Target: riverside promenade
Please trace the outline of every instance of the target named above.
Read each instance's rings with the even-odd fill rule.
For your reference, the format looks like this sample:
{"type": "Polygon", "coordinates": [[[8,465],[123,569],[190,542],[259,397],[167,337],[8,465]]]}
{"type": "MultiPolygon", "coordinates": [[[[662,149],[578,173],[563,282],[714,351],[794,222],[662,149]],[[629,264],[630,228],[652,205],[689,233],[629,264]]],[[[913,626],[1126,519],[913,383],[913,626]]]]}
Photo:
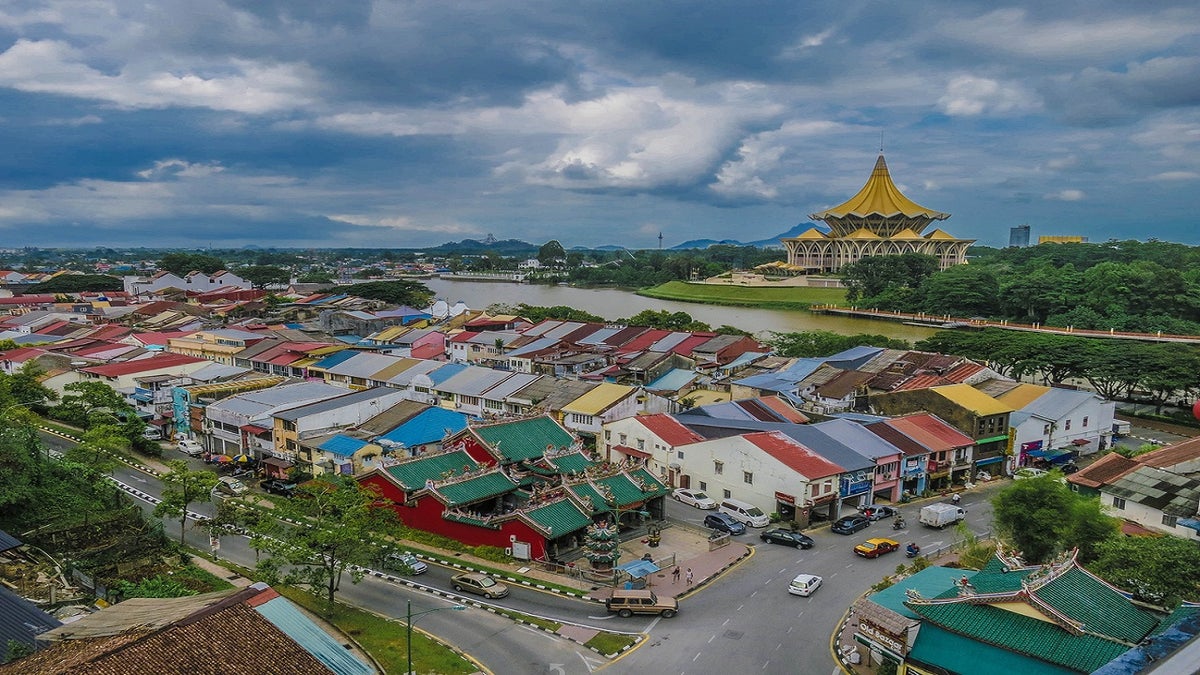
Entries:
{"type": "Polygon", "coordinates": [[[1165,334],[1161,332],[1148,333],[1108,330],[1094,330],[1071,327],[1057,327],[1038,324],[1026,324],[1004,320],[995,321],[977,318],[967,318],[921,313],[909,313],[831,305],[815,305],[809,308],[813,313],[879,320],[888,320],[913,325],[959,329],[977,330],[985,328],[998,328],[1008,330],[1093,338],[1133,339],[1131,340],[1200,344],[1200,336],[1165,334]]]}

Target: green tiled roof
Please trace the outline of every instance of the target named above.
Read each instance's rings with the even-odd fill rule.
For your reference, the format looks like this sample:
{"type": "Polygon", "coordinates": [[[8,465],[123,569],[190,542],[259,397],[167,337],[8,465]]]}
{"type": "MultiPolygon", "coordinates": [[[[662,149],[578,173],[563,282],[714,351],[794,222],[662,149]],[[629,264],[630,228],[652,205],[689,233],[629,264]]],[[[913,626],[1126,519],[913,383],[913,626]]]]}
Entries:
{"type": "Polygon", "coordinates": [[[592,460],[580,452],[576,452],[558,457],[547,461],[557,469],[557,473],[580,473],[585,469],[598,463],[592,460]]]}
{"type": "Polygon", "coordinates": [[[1079,671],[1051,664],[1041,660],[975,641],[926,623],[921,628],[909,656],[921,662],[939,666],[951,672],[985,675],[1069,675],[1079,671]]]}
{"type": "Polygon", "coordinates": [[[640,503],[646,499],[646,495],[627,477],[622,473],[595,481],[611,490],[616,505],[623,508],[627,506],[640,503]]]}
{"type": "Polygon", "coordinates": [[[1078,568],[1073,568],[1036,592],[1039,598],[1073,619],[1083,622],[1083,630],[1113,637],[1135,644],[1149,634],[1159,623],[1158,618],[1134,605],[1125,597],[1093,576],[1078,568]]]}
{"type": "Polygon", "coordinates": [[[552,537],[558,537],[581,529],[591,524],[591,518],[586,515],[569,499],[563,499],[525,512],[525,514],[534,525],[547,532],[552,537]]]}
{"type": "Polygon", "coordinates": [[[551,418],[544,416],[515,422],[476,427],[472,431],[482,439],[492,448],[498,450],[502,458],[502,464],[538,458],[544,455],[547,445],[568,446],[575,442],[574,438],[551,418]]]}
{"type": "MultiPolygon", "coordinates": [[[[1027,568],[1013,569],[1005,572],[1005,564],[994,555],[983,568],[972,576],[971,583],[979,594],[985,594],[1015,592],[1021,589],[1021,581],[1037,568],[1027,568]]],[[[957,597],[957,587],[952,587],[938,597],[957,597]]]]}
{"type": "Polygon", "coordinates": [[[497,523],[487,521],[482,518],[477,518],[451,511],[444,511],[442,517],[446,520],[465,523],[494,530],[499,530],[501,526],[497,523]]]}
{"type": "Polygon", "coordinates": [[[649,490],[644,494],[648,497],[653,497],[665,495],[669,493],[670,489],[651,473],[642,467],[630,473],[644,481],[649,490]]]}
{"type": "Polygon", "coordinates": [[[907,602],[908,607],[923,618],[937,626],[975,640],[1040,659],[1083,673],[1090,673],[1128,650],[1131,646],[1089,634],[1076,636],[1055,624],[989,605],[962,602],[954,603],[923,605],[907,602]]]}
{"type": "Polygon", "coordinates": [[[570,490],[581,499],[585,497],[590,499],[593,506],[593,511],[590,515],[607,512],[611,510],[606,504],[604,499],[600,495],[589,483],[580,483],[580,484],[569,487],[570,490]]]}
{"type": "Polygon", "coordinates": [[[449,506],[458,506],[476,502],[510,492],[515,488],[515,484],[506,476],[497,470],[460,482],[438,487],[436,492],[447,500],[449,506]]]}
{"type": "Polygon", "coordinates": [[[464,466],[468,466],[472,470],[478,469],[478,465],[468,454],[462,451],[456,451],[447,453],[429,456],[423,456],[394,465],[386,468],[387,473],[393,477],[397,482],[407,490],[414,490],[424,487],[426,480],[440,480],[445,471],[452,470],[457,474],[463,473],[464,466]]]}

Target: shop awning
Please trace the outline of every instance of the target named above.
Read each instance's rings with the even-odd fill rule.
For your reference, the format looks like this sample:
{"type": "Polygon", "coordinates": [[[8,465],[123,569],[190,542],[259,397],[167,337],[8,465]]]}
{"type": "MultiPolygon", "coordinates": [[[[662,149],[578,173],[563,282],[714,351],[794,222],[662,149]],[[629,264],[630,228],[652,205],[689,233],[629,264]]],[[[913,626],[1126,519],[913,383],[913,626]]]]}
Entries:
{"type": "Polygon", "coordinates": [[[977,460],[975,463],[976,466],[981,466],[990,464],[1000,462],[1005,459],[1004,455],[995,457],[977,460]]]}
{"type": "Polygon", "coordinates": [[[270,429],[256,425],[250,424],[246,424],[239,427],[240,430],[255,435],[261,434],[265,432],[270,431],[270,429]]]}
{"type": "Polygon", "coordinates": [[[275,467],[285,469],[293,467],[293,463],[284,459],[275,457],[268,457],[262,460],[262,462],[265,466],[275,467]]]}
{"type": "Polygon", "coordinates": [[[651,455],[649,452],[638,450],[627,446],[617,445],[612,447],[616,451],[626,455],[647,459],[651,459],[651,455]]]}
{"type": "MultiPolygon", "coordinates": [[[[1177,519],[1176,524],[1182,526],[1187,527],[1200,533],[1200,520],[1181,518],[1182,519],[1177,519]]],[[[1152,534],[1159,534],[1155,532],[1152,534]]]]}
{"type": "Polygon", "coordinates": [[[1081,438],[1080,439],[1076,439],[1071,442],[1075,447],[1085,446],[1090,444],[1090,440],[1081,438]]]}
{"type": "Polygon", "coordinates": [[[1008,434],[1004,434],[1000,435],[986,438],[978,439],[974,442],[977,444],[983,444],[1006,440],[1008,439],[1008,434]]]}

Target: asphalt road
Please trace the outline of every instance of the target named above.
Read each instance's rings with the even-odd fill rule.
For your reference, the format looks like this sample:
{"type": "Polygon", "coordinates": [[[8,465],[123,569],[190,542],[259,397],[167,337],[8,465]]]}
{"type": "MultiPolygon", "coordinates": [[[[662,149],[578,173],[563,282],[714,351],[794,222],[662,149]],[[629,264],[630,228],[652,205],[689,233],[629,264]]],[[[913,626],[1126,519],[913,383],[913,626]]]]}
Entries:
{"type": "MultiPolygon", "coordinates": [[[[900,507],[909,528],[896,532],[883,520],[854,535],[840,536],[823,527],[809,532],[816,542],[814,549],[804,550],[759,542],[757,528],[736,539],[755,546],[755,554],[717,580],[684,599],[680,615],[667,621],[656,617],[619,618],[605,614],[601,606],[514,585],[510,596],[494,603],[546,618],[604,629],[647,633],[648,640],[612,663],[576,643],[514,622],[472,605],[467,611],[434,612],[421,617],[416,625],[474,656],[494,673],[582,674],[600,670],[613,673],[736,673],[825,674],[838,672],[830,652],[830,638],[848,607],[874,584],[906,561],[902,550],[869,560],[854,555],[852,546],[871,537],[889,537],[903,544],[915,540],[927,556],[956,542],[954,529],[936,530],[917,525],[917,511],[927,501],[900,507]],[[798,572],[823,576],[823,586],[810,598],[788,595],[786,585],[798,572]]],[[[436,594],[451,594],[449,579],[454,570],[431,564],[430,571],[409,581],[433,592],[367,576],[359,585],[344,583],[339,598],[397,620],[405,615],[405,602],[411,600],[415,611],[446,606],[450,602],[436,594]]],[[[968,512],[967,525],[978,535],[991,530],[990,496],[1008,481],[991,481],[966,494],[961,504],[968,512]]],[[[251,568],[255,555],[243,537],[224,536],[218,555],[251,568]]],[[[156,497],[159,493],[158,481],[131,469],[119,468],[113,478],[156,497]]],[[[698,525],[706,513],[669,501],[668,517],[698,525]]],[[[187,540],[198,549],[208,546],[207,532],[192,527],[187,540]]],[[[212,504],[196,504],[192,510],[211,515],[212,504]]],[[[167,531],[178,537],[178,523],[166,523],[167,531]]]]}

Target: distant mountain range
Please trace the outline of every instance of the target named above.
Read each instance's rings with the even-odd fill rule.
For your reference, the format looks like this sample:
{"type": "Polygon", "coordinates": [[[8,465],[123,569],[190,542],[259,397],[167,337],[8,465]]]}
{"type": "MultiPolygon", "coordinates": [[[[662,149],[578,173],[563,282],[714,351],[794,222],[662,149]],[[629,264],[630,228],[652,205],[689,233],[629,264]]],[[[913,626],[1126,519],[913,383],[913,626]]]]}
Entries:
{"type": "MultiPolygon", "coordinates": [[[[536,253],[541,245],[513,239],[481,241],[469,239],[458,242],[450,242],[424,250],[432,252],[460,252],[472,250],[491,251],[503,255],[514,255],[531,251],[536,253]]],[[[673,251],[684,250],[705,249],[715,245],[744,246],[753,246],[761,248],[779,248],[781,239],[797,236],[812,227],[821,229],[825,226],[801,223],[780,234],[756,241],[742,242],[731,239],[716,240],[708,239],[690,240],[668,248],[673,251]]],[[[575,246],[570,249],[578,251],[597,250],[606,251],[621,250],[627,248],[619,245],[602,245],[594,247],[575,246]]]]}

